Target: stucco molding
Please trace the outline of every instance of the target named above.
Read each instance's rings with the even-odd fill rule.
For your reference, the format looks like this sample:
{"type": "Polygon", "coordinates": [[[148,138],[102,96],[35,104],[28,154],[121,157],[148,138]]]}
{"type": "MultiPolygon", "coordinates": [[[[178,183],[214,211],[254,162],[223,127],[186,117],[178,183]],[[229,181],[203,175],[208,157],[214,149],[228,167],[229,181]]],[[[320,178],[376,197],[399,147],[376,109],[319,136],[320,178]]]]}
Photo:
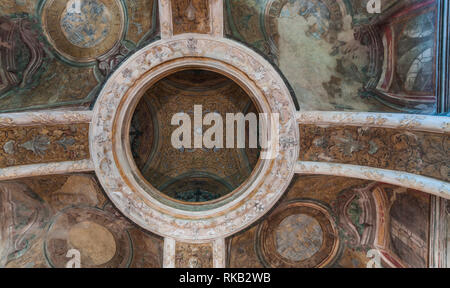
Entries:
{"type": "Polygon", "coordinates": [[[300,124],[312,124],[320,126],[352,126],[375,127],[381,128],[404,129],[429,132],[450,134],[450,117],[440,116],[434,116],[410,114],[388,113],[354,112],[311,111],[303,112],[298,111],[296,115],[297,121],[300,124]]]}
{"type": "Polygon", "coordinates": [[[90,129],[90,149],[97,176],[108,196],[125,215],[143,228],[165,237],[169,237],[181,241],[203,241],[224,238],[245,228],[265,214],[281,196],[291,181],[299,152],[299,133],[295,119],[295,107],[288,88],[276,70],[262,57],[250,49],[231,40],[198,34],[182,34],[169,39],[163,39],[145,47],[133,55],[119,67],[107,82],[100,94],[96,103],[90,129]],[[135,176],[135,165],[128,161],[130,152],[126,148],[123,136],[127,134],[126,119],[144,91],[151,83],[184,67],[210,70],[224,74],[239,84],[251,96],[261,113],[279,113],[281,124],[277,127],[271,123],[268,128],[268,135],[274,135],[278,130],[279,150],[275,159],[263,161],[249,179],[234,192],[237,196],[223,205],[209,210],[199,211],[182,210],[165,204],[155,197],[160,192],[135,176]]]}
{"type": "Polygon", "coordinates": [[[224,11],[223,0],[209,0],[210,2],[210,11],[211,17],[210,15],[211,23],[211,34],[216,37],[222,38],[224,34],[224,11]]]}
{"type": "Polygon", "coordinates": [[[6,113],[0,114],[0,127],[22,126],[43,125],[72,124],[79,123],[90,123],[92,116],[92,111],[72,111],[40,110],[42,111],[34,112],[6,113]]]}
{"type": "Polygon", "coordinates": [[[0,181],[22,178],[39,176],[60,174],[69,173],[77,173],[93,171],[94,169],[94,165],[90,159],[85,159],[87,160],[71,161],[52,163],[43,163],[26,165],[16,166],[5,168],[0,169],[0,181]]]}
{"type": "Polygon", "coordinates": [[[295,172],[299,174],[308,174],[331,175],[363,179],[387,183],[403,187],[414,189],[447,199],[450,199],[450,183],[414,174],[377,168],[345,164],[319,162],[297,161],[295,172]]]}

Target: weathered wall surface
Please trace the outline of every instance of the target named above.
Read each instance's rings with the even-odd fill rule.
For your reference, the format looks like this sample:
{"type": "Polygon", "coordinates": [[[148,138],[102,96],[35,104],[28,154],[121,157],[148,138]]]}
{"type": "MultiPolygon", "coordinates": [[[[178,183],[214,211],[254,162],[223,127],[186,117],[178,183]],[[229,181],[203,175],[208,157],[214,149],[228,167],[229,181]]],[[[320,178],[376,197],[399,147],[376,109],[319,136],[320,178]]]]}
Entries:
{"type": "Polygon", "coordinates": [[[389,112],[398,111],[417,111],[434,114],[436,110],[436,99],[434,89],[434,68],[435,26],[436,12],[435,1],[381,1],[382,15],[368,13],[366,6],[368,1],[350,0],[329,1],[325,0],[279,0],[275,1],[235,0],[226,0],[224,3],[227,23],[226,30],[228,36],[245,43],[264,54],[278,66],[293,88],[302,110],[371,111],[389,112]]]}
{"type": "Polygon", "coordinates": [[[116,65],[129,55],[132,51],[148,42],[157,35],[156,9],[157,1],[149,0],[65,1],[27,0],[23,1],[4,0],[0,4],[0,111],[18,111],[28,109],[68,106],[82,106],[87,108],[95,98],[105,79],[116,65]]]}
{"type": "Polygon", "coordinates": [[[75,256],[67,254],[72,248],[80,252],[81,267],[162,267],[162,259],[163,239],[158,236],[145,232],[127,220],[116,210],[103,193],[94,175],[89,174],[49,176],[21,179],[16,181],[8,181],[0,183],[0,210],[2,214],[0,226],[0,267],[65,267],[75,256]]]}
{"type": "Polygon", "coordinates": [[[428,251],[430,196],[421,192],[385,184],[343,177],[325,176],[297,176],[282,199],[272,211],[259,223],[228,239],[228,267],[362,267],[373,266],[378,256],[380,266],[391,267],[428,267],[428,251]],[[381,254],[374,253],[371,249],[378,249],[381,254]]]}

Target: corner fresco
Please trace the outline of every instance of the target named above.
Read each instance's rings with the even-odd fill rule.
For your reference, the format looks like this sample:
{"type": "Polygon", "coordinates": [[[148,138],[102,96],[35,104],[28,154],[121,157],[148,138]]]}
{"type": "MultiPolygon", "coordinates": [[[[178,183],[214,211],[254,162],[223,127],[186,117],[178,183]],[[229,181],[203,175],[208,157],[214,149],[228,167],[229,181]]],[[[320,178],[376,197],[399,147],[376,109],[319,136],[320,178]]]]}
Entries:
{"type": "Polygon", "coordinates": [[[15,268],[41,268],[56,267],[63,268],[69,265],[72,257],[68,256],[68,251],[75,249],[80,252],[80,267],[85,268],[139,267],[154,268],[162,267],[162,260],[163,238],[144,231],[128,221],[118,212],[104,195],[93,174],[74,174],[27,178],[15,181],[8,181],[0,183],[0,210],[2,214],[0,221],[0,267],[15,268]]]}
{"type": "Polygon", "coordinates": [[[389,105],[406,111],[428,113],[433,113],[436,109],[435,82],[435,47],[436,35],[435,31],[436,13],[435,1],[424,1],[403,12],[401,11],[391,17],[389,21],[383,28],[383,40],[385,48],[385,56],[383,74],[377,86],[378,97],[389,105]]]}
{"type": "Polygon", "coordinates": [[[114,68],[118,64],[129,54],[157,36],[156,13],[156,0],[59,0],[51,2],[44,0],[39,1],[31,0],[18,1],[12,0],[4,0],[0,4],[0,112],[7,112],[63,106],[89,106],[94,99],[104,80],[114,68]]]}
{"type": "Polygon", "coordinates": [[[407,172],[439,179],[445,181],[450,181],[449,153],[450,141],[449,135],[397,129],[389,129],[345,126],[341,127],[321,127],[313,125],[300,125],[300,161],[311,161],[341,163],[366,166],[407,172]]]}
{"type": "Polygon", "coordinates": [[[263,220],[247,229],[227,239],[228,255],[227,267],[233,268],[290,267],[314,267],[359,268],[373,267],[375,252],[379,260],[378,267],[427,267],[429,250],[428,246],[430,226],[430,195],[418,191],[381,183],[344,177],[309,175],[297,175],[283,197],[277,205],[263,220]]]}
{"type": "MultiPolygon", "coordinates": [[[[429,251],[430,213],[431,196],[422,192],[377,182],[334,176],[303,175],[295,177],[286,193],[274,209],[259,222],[227,239],[227,267],[327,267],[364,268],[373,264],[373,256],[370,251],[376,250],[380,255],[381,267],[427,267],[429,251]]],[[[71,258],[66,255],[69,250],[75,249],[81,253],[81,267],[162,267],[163,257],[163,238],[142,230],[121,215],[106,197],[93,174],[70,174],[27,178],[0,183],[0,210],[3,216],[0,220],[0,267],[66,267],[71,258]]],[[[213,250],[210,244],[190,244],[178,242],[176,246],[176,267],[213,267],[213,250]]]]}
{"type": "Polygon", "coordinates": [[[424,105],[409,105],[405,103],[397,103],[376,87],[382,74],[389,68],[382,63],[391,56],[384,54],[382,35],[386,18],[395,13],[405,14],[408,20],[413,39],[403,37],[399,39],[398,47],[408,47],[415,52],[408,56],[398,49],[399,57],[394,59],[398,77],[392,81],[401,85],[404,81],[409,91],[427,91],[426,96],[433,95],[434,80],[432,74],[434,57],[430,53],[434,44],[435,31],[433,27],[427,24],[435,19],[433,1],[422,1],[428,3],[427,9],[432,10],[428,16],[417,15],[417,11],[405,5],[406,1],[382,1],[382,14],[370,14],[367,10],[367,0],[341,0],[337,1],[317,0],[224,0],[226,36],[245,43],[264,54],[279,68],[293,88],[300,105],[300,110],[321,110],[387,112],[410,112],[435,113],[434,96],[424,105]],[[424,27],[426,33],[418,33],[414,27],[424,27]]]}

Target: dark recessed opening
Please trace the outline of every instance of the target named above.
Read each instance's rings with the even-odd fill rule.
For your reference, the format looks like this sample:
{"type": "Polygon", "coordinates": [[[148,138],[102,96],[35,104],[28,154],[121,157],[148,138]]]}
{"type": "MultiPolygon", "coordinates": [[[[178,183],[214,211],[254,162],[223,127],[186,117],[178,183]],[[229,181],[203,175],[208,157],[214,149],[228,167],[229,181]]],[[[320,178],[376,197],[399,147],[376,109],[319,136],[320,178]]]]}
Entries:
{"type": "MultiPolygon", "coordinates": [[[[178,201],[194,203],[212,201],[228,195],[242,184],[251,174],[258,161],[260,149],[250,147],[250,122],[245,120],[245,148],[227,148],[226,123],[226,113],[241,113],[245,115],[252,113],[258,116],[256,107],[247,93],[237,84],[232,80],[218,73],[204,70],[192,69],[174,73],[157,82],[146,91],[135,109],[130,128],[130,139],[131,151],[137,167],[147,182],[167,196],[178,201]],[[194,148],[194,135],[205,135],[208,129],[217,124],[214,120],[209,126],[205,124],[199,129],[194,126],[195,119],[194,110],[194,105],[201,105],[201,120],[209,113],[218,113],[223,120],[223,147],[206,147],[204,142],[201,148],[194,148]],[[173,135],[184,123],[172,126],[173,116],[178,113],[184,113],[191,118],[191,146],[174,147],[172,140],[173,135]]],[[[234,125],[234,139],[236,144],[238,130],[237,125],[234,125]]],[[[181,141],[190,134],[183,134],[178,137],[181,141]]],[[[220,134],[214,134],[213,140],[220,134]]]]}

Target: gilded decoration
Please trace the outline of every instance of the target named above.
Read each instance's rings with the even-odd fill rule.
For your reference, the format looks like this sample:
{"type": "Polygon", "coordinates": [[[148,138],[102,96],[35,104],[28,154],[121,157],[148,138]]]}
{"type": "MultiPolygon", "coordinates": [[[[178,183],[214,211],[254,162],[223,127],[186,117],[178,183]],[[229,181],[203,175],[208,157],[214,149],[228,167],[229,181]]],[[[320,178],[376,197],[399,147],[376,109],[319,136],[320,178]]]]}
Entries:
{"type": "MultiPolygon", "coordinates": [[[[203,70],[184,70],[168,76],[158,82],[145,92],[143,98],[139,103],[131,122],[130,141],[132,153],[138,167],[145,179],[156,188],[170,197],[187,202],[203,202],[219,198],[229,193],[241,185],[250,175],[257,162],[253,159],[259,157],[258,149],[228,149],[220,147],[201,148],[183,147],[176,150],[171,143],[171,136],[177,126],[170,126],[172,116],[178,113],[185,112],[194,120],[194,105],[201,105],[202,109],[201,117],[213,111],[221,115],[222,119],[226,119],[226,113],[248,113],[249,109],[256,110],[251,100],[239,86],[231,80],[219,74],[203,70]]],[[[204,124],[202,134],[210,126],[204,124]]],[[[192,128],[191,135],[195,135],[196,131],[192,128]]],[[[226,137],[222,137],[222,141],[226,144],[226,137]]]]}

